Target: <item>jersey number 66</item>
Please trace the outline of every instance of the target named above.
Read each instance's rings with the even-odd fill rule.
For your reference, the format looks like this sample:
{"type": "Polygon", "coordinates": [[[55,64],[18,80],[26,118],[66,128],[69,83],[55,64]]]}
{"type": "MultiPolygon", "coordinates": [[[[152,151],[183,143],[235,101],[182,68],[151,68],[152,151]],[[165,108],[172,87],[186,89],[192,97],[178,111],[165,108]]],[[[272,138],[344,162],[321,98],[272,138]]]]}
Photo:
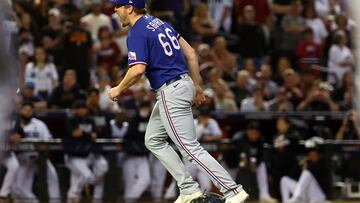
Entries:
{"type": "Polygon", "coordinates": [[[172,56],[173,54],[173,48],[177,50],[180,50],[180,45],[176,37],[177,36],[174,36],[171,29],[167,28],[165,30],[166,35],[162,33],[160,33],[158,34],[158,38],[163,48],[166,55],[168,56],[172,56]],[[167,41],[169,40],[163,40],[167,38],[170,40],[171,44],[167,41]]]}

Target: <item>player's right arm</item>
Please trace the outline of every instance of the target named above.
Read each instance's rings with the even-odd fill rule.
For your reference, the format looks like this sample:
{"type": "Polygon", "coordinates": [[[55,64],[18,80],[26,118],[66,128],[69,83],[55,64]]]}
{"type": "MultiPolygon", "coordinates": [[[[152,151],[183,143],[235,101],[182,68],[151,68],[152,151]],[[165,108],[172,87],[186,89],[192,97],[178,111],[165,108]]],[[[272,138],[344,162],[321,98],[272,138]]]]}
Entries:
{"type": "Polygon", "coordinates": [[[187,60],[189,68],[189,74],[193,81],[195,86],[196,92],[195,100],[194,102],[196,106],[200,105],[205,101],[205,97],[203,91],[201,87],[202,81],[200,74],[199,64],[198,61],[197,56],[194,49],[186,42],[186,40],[181,37],[179,40],[180,45],[183,52],[187,60]]]}
{"type": "Polygon", "coordinates": [[[118,86],[115,87],[111,89],[108,95],[111,101],[117,101],[117,97],[124,91],[133,85],[138,81],[139,81],[144,74],[146,69],[146,65],[142,64],[137,64],[132,66],[129,68],[125,76],[118,86]]]}

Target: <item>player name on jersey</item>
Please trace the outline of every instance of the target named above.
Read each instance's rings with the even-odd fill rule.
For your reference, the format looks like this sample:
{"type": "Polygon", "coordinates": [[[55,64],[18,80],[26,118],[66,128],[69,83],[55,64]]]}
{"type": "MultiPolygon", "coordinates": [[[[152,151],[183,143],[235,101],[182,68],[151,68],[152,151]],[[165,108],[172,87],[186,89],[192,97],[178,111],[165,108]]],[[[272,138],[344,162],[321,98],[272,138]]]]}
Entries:
{"type": "Polygon", "coordinates": [[[153,32],[158,28],[163,25],[164,25],[164,22],[157,18],[156,18],[149,22],[148,26],[147,24],[147,29],[152,30],[153,32]]]}

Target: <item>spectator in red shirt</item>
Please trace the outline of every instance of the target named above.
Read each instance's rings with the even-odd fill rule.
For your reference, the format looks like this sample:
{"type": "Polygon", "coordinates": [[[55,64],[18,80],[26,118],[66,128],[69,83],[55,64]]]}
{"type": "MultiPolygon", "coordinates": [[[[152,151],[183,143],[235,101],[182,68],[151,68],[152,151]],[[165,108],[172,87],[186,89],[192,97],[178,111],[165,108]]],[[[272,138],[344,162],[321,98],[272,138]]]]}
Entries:
{"type": "Polygon", "coordinates": [[[110,72],[111,67],[120,64],[123,58],[121,56],[121,51],[116,43],[114,42],[109,28],[105,26],[104,26],[99,29],[98,36],[99,42],[95,44],[93,49],[96,55],[97,59],[97,64],[106,66],[108,72],[110,72]]]}
{"type": "Polygon", "coordinates": [[[270,14],[270,10],[269,5],[267,0],[235,0],[234,2],[236,15],[237,17],[238,23],[241,23],[243,20],[243,15],[244,17],[243,11],[244,13],[244,7],[248,5],[251,5],[255,10],[256,15],[255,20],[258,23],[265,24],[270,14]]]}
{"type": "MultiPolygon", "coordinates": [[[[321,60],[322,52],[320,45],[314,42],[313,38],[314,36],[313,30],[311,28],[307,28],[304,32],[304,36],[303,40],[298,43],[297,47],[296,54],[299,59],[299,66],[301,71],[304,71],[308,69],[313,65],[319,64],[321,60]]],[[[318,76],[319,76],[320,72],[319,72],[314,73],[318,76]]]]}

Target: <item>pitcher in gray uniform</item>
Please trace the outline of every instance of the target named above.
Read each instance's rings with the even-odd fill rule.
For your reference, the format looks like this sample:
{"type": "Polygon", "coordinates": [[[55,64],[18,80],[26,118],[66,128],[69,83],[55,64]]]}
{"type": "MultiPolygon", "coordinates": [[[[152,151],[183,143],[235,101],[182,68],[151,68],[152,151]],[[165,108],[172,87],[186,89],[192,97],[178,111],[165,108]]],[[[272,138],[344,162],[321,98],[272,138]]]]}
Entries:
{"type": "Polygon", "coordinates": [[[223,193],[227,203],[243,203],[248,196],[241,185],[236,184],[218,162],[202,148],[196,139],[196,135],[192,110],[192,105],[200,106],[205,99],[201,85],[198,62],[194,50],[177,32],[173,27],[157,18],[146,14],[145,0],[111,0],[115,5],[115,12],[119,15],[122,25],[131,27],[127,38],[128,52],[128,62],[129,68],[123,80],[109,92],[109,98],[117,102],[117,97],[125,90],[134,84],[145,74],[149,80],[152,89],[156,91],[157,101],[153,109],[148,125],[145,137],[145,145],[162,163],[175,179],[180,190],[180,195],[174,203],[188,203],[192,200],[202,195],[199,186],[185,169],[183,162],[166,140],[168,135],[176,145],[183,157],[192,162],[209,176],[214,184],[223,193]]]}

